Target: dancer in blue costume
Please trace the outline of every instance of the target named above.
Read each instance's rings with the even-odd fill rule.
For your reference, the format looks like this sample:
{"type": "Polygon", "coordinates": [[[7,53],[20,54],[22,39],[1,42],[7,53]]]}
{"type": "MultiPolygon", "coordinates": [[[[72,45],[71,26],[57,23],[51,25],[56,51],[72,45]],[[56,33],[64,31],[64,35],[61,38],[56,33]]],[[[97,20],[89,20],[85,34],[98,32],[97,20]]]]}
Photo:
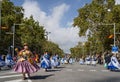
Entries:
{"type": "Polygon", "coordinates": [[[85,64],[84,63],[84,59],[82,58],[84,57],[80,58],[79,63],[81,65],[85,64]]]}
{"type": "Polygon", "coordinates": [[[64,58],[61,58],[60,62],[62,63],[60,64],[64,64],[64,58]]]}
{"type": "Polygon", "coordinates": [[[46,69],[51,69],[51,66],[50,57],[47,51],[45,52],[44,53],[44,54],[41,59],[41,67],[45,69],[46,72],[48,70],[46,69]]]}
{"type": "Polygon", "coordinates": [[[52,58],[53,61],[50,63],[55,67],[56,67],[60,65],[59,57],[56,53],[52,58]]]}
{"type": "Polygon", "coordinates": [[[86,64],[89,65],[90,65],[91,61],[91,57],[88,55],[85,60],[86,64]]]}
{"type": "Polygon", "coordinates": [[[111,56],[111,61],[108,65],[108,69],[113,70],[120,70],[120,65],[116,57],[116,54],[113,54],[112,58],[111,56]]]}
{"type": "Polygon", "coordinates": [[[1,54],[0,57],[0,70],[2,66],[3,68],[6,64],[5,61],[3,61],[1,54]]]}
{"type": "Polygon", "coordinates": [[[5,60],[6,65],[11,68],[14,64],[15,66],[15,61],[14,63],[12,56],[8,53],[5,60]]]}
{"type": "Polygon", "coordinates": [[[71,64],[73,64],[73,58],[70,57],[69,62],[71,64]]]}
{"type": "Polygon", "coordinates": [[[51,63],[51,67],[55,68],[56,66],[55,60],[53,55],[50,59],[51,63]]]}
{"type": "Polygon", "coordinates": [[[55,56],[56,66],[59,66],[60,64],[60,62],[58,54],[55,54],[55,56]]]}

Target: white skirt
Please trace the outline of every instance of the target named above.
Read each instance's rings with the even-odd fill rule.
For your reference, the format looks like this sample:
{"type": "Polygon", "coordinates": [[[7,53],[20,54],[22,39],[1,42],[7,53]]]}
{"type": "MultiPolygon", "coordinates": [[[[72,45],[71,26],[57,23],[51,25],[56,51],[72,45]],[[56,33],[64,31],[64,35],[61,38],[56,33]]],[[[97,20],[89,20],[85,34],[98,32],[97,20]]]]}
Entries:
{"type": "Polygon", "coordinates": [[[86,64],[89,65],[90,65],[91,61],[86,61],[86,64]]]}
{"type": "Polygon", "coordinates": [[[96,65],[96,61],[92,61],[91,63],[92,65],[96,65]]]}

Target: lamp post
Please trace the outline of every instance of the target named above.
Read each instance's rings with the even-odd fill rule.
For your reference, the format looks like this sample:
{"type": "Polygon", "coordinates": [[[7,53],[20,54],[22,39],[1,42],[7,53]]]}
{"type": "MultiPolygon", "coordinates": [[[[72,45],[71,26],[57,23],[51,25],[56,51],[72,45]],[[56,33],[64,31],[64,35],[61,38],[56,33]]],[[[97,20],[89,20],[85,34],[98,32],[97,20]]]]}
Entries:
{"type": "Polygon", "coordinates": [[[15,22],[12,28],[13,32],[13,49],[12,54],[13,52],[13,58],[14,56],[14,52],[15,46],[14,48],[15,42],[15,22]]]}
{"type": "Polygon", "coordinates": [[[0,41],[1,39],[1,32],[2,28],[1,23],[1,13],[2,9],[1,11],[2,5],[2,0],[0,0],[0,41]]]}
{"type": "Polygon", "coordinates": [[[91,47],[92,47],[91,43],[92,44],[90,40],[89,42],[90,46],[89,44],[90,47],[89,48],[90,56],[92,54],[91,51],[91,47]]]}
{"type": "Polygon", "coordinates": [[[13,47],[12,52],[12,56],[14,56],[15,44],[15,26],[18,25],[24,25],[22,24],[16,24],[14,23],[12,27],[12,32],[8,32],[5,34],[12,34],[13,36],[12,49],[13,47]]]}
{"type": "Polygon", "coordinates": [[[46,31],[45,33],[47,34],[45,35],[47,40],[49,40],[49,37],[48,36],[51,32],[46,31]]]}
{"type": "Polygon", "coordinates": [[[84,47],[85,43],[84,42],[82,43],[83,49],[83,56],[85,52],[84,47]]]}

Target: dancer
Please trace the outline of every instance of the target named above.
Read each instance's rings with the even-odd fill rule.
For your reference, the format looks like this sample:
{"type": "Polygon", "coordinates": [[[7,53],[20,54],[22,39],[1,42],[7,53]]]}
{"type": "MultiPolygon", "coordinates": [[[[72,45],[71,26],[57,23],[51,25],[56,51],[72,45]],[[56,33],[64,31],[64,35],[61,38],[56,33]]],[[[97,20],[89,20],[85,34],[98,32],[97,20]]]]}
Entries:
{"type": "Polygon", "coordinates": [[[64,58],[61,58],[60,62],[62,63],[60,64],[64,64],[64,58]]]}
{"type": "Polygon", "coordinates": [[[108,69],[113,70],[119,69],[120,71],[120,65],[116,57],[116,54],[113,54],[111,58],[111,61],[108,65],[108,69]]]}
{"type": "Polygon", "coordinates": [[[28,76],[29,79],[30,77],[30,73],[33,73],[38,71],[39,70],[39,66],[38,66],[33,62],[35,61],[32,61],[33,54],[32,53],[29,49],[27,44],[25,42],[24,47],[24,49],[19,52],[18,56],[18,60],[16,64],[13,69],[15,72],[18,72],[23,74],[23,80],[27,79],[26,78],[25,74],[29,75],[28,76]]]}
{"type": "Polygon", "coordinates": [[[79,61],[79,64],[82,65],[84,64],[84,60],[82,56],[79,61]]]}
{"type": "Polygon", "coordinates": [[[44,54],[41,59],[41,67],[45,69],[45,71],[49,71],[46,69],[51,69],[51,66],[50,57],[47,51],[45,51],[44,54]]]}
{"type": "Polygon", "coordinates": [[[85,60],[86,64],[89,65],[90,65],[91,61],[91,57],[88,55],[85,60]]]}
{"type": "Polygon", "coordinates": [[[51,62],[52,67],[57,68],[60,64],[59,57],[56,53],[53,57],[52,55],[51,62]]]}
{"type": "Polygon", "coordinates": [[[55,56],[51,56],[50,60],[51,62],[51,67],[55,68],[56,66],[56,64],[54,58],[53,57],[55,56]]]}
{"type": "Polygon", "coordinates": [[[5,61],[6,65],[10,68],[12,68],[13,65],[15,65],[15,61],[14,63],[12,56],[8,53],[5,59],[5,61]]]}
{"type": "Polygon", "coordinates": [[[73,58],[71,56],[69,59],[69,64],[73,64],[73,58]]]}
{"type": "Polygon", "coordinates": [[[6,64],[4,60],[3,61],[1,54],[0,57],[0,71],[2,66],[3,68],[6,64]]]}
{"type": "Polygon", "coordinates": [[[94,54],[91,59],[91,65],[96,66],[97,58],[94,54]]]}

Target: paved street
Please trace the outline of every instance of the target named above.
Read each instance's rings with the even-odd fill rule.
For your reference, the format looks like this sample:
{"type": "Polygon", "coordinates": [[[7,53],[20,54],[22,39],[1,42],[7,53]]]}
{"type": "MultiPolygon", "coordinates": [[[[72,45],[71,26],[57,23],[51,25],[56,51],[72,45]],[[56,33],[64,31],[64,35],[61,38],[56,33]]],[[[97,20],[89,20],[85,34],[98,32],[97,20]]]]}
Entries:
{"type": "Polygon", "coordinates": [[[106,70],[102,65],[100,66],[101,65],[94,66],[80,65],[77,63],[72,64],[74,65],[62,65],[58,68],[47,71],[49,72],[44,72],[43,68],[36,73],[32,74],[30,79],[22,80],[22,75],[14,72],[11,70],[1,70],[0,73],[0,82],[120,82],[120,72],[113,72],[106,70]]]}

